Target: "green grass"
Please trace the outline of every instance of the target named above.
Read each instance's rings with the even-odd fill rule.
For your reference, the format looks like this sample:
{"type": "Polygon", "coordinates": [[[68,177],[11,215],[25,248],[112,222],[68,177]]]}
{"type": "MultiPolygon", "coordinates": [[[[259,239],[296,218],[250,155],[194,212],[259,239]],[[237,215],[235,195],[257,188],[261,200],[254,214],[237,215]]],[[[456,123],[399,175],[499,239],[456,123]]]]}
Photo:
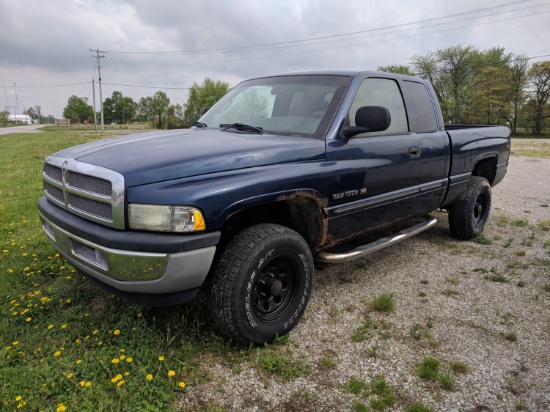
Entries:
{"type": "Polygon", "coordinates": [[[414,403],[409,404],[407,408],[407,412],[433,412],[433,409],[430,408],[425,406],[421,403],[417,402],[412,402],[414,403]]]}
{"type": "Polygon", "coordinates": [[[451,363],[450,367],[453,373],[458,374],[464,374],[468,372],[470,368],[469,367],[466,363],[459,361],[455,361],[451,363]]]}
{"type": "Polygon", "coordinates": [[[440,362],[436,359],[431,357],[427,357],[418,365],[418,374],[420,378],[425,380],[434,381],[438,378],[440,362]]]}
{"type": "Polygon", "coordinates": [[[176,410],[179,394],[212,379],[208,370],[218,363],[236,371],[243,362],[261,371],[266,379],[293,379],[308,373],[309,366],[283,351],[284,336],[276,344],[260,348],[235,347],[215,333],[208,320],[205,302],[199,300],[188,305],[161,309],[151,309],[135,305],[104,292],[77,273],[53,248],[40,228],[36,203],[43,194],[41,174],[45,157],[66,147],[99,139],[93,132],[51,131],[37,134],[12,134],[0,136],[0,243],[0,394],[0,410],[17,410],[19,404],[26,410],[55,410],[62,404],[69,410],[132,410],[165,411],[176,410]]]}
{"type": "Polygon", "coordinates": [[[383,294],[373,299],[372,306],[375,311],[382,312],[390,313],[394,311],[395,307],[395,302],[393,298],[390,294],[383,294]]]}
{"type": "Polygon", "coordinates": [[[358,395],[366,386],[365,382],[363,380],[356,378],[352,378],[347,382],[346,387],[347,391],[353,394],[358,395]]]}

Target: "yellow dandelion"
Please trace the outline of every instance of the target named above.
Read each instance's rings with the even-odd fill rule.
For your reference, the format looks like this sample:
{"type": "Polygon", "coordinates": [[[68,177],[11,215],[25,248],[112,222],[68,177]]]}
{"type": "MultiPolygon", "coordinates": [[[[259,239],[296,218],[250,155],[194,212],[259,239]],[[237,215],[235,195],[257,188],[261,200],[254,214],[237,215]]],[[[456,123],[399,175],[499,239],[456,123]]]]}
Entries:
{"type": "Polygon", "coordinates": [[[165,360],[164,356],[159,356],[158,360],[160,361],[164,361],[165,360]]]}
{"type": "Polygon", "coordinates": [[[76,362],[76,364],[81,364],[82,362],[82,360],[78,359],[76,362]]]}
{"type": "Polygon", "coordinates": [[[124,360],[126,358],[125,355],[120,355],[119,358],[120,360],[124,360]]]}
{"type": "Polygon", "coordinates": [[[146,379],[147,381],[151,381],[153,379],[153,375],[152,374],[148,374],[147,376],[146,374],[146,379]]]}
{"type": "Polygon", "coordinates": [[[13,269],[9,268],[8,271],[8,273],[13,273],[13,269]]]}
{"type": "Polygon", "coordinates": [[[114,364],[119,363],[119,359],[115,358],[110,361],[114,364]]]}
{"type": "Polygon", "coordinates": [[[89,381],[85,383],[86,388],[87,387],[89,387],[93,384],[89,381]]]}
{"type": "Polygon", "coordinates": [[[128,363],[132,363],[133,362],[133,358],[129,357],[126,359],[127,364],[128,363]]]}
{"type": "Polygon", "coordinates": [[[22,396],[18,396],[14,399],[17,401],[20,401],[22,398],[22,396]]]}
{"type": "Polygon", "coordinates": [[[120,380],[122,379],[122,375],[120,374],[117,375],[111,379],[111,382],[115,383],[120,380]]]}
{"type": "Polygon", "coordinates": [[[120,330],[116,329],[113,333],[115,335],[120,335],[120,330]]]}
{"type": "Polygon", "coordinates": [[[168,372],[168,376],[171,377],[175,375],[175,371],[171,370],[169,371],[168,372]]]}
{"type": "Polygon", "coordinates": [[[15,346],[18,345],[19,342],[17,341],[15,341],[11,344],[15,346]]]}
{"type": "Polygon", "coordinates": [[[124,376],[129,376],[130,374],[127,370],[125,373],[124,371],[124,376]]]}
{"type": "Polygon", "coordinates": [[[126,352],[126,350],[124,349],[120,349],[121,354],[122,353],[126,352]]]}
{"type": "Polygon", "coordinates": [[[124,381],[122,380],[118,382],[117,385],[119,387],[124,384],[124,381]]]}
{"type": "Polygon", "coordinates": [[[179,382],[178,385],[178,387],[182,388],[182,389],[186,387],[184,386],[186,386],[184,382],[179,382]]]}
{"type": "Polygon", "coordinates": [[[30,317],[26,319],[26,322],[31,322],[32,318],[31,319],[30,317]]]}
{"type": "Polygon", "coordinates": [[[67,328],[67,324],[62,324],[61,328],[63,329],[67,328]]]}
{"type": "Polygon", "coordinates": [[[68,379],[70,379],[74,376],[73,373],[69,373],[67,376],[68,379]]]}
{"type": "Polygon", "coordinates": [[[85,386],[85,382],[84,381],[80,381],[79,384],[82,388],[83,387],[85,386]]]}
{"type": "Polygon", "coordinates": [[[98,334],[99,331],[97,329],[92,332],[93,335],[98,334]]]}
{"type": "Polygon", "coordinates": [[[6,249],[5,250],[4,248],[3,253],[7,253],[10,251],[6,249]]]}
{"type": "Polygon", "coordinates": [[[29,254],[27,253],[23,253],[22,256],[25,257],[29,254]]]}
{"type": "Polygon", "coordinates": [[[61,352],[60,351],[56,351],[54,354],[55,357],[60,356],[61,352]]]}
{"type": "Polygon", "coordinates": [[[57,407],[56,412],[61,412],[66,411],[66,406],[62,404],[61,404],[57,407]]]}
{"type": "Polygon", "coordinates": [[[51,324],[50,325],[49,324],[47,328],[49,329],[47,330],[50,330],[54,328],[54,325],[51,324]]]}
{"type": "Polygon", "coordinates": [[[66,303],[71,303],[71,298],[68,298],[66,301],[66,303]]]}
{"type": "Polygon", "coordinates": [[[80,344],[81,343],[81,339],[79,338],[78,338],[74,341],[78,344],[80,344]]]}

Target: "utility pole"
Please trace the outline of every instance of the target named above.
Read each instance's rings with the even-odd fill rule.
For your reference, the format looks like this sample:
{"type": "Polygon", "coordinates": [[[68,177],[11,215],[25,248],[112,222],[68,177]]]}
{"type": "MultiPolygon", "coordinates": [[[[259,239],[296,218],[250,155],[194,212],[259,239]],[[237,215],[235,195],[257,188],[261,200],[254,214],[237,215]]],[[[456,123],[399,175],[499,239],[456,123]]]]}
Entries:
{"type": "MultiPolygon", "coordinates": [[[[168,99],[167,88],[167,83],[168,71],[167,60],[166,63],[166,78],[165,76],[166,81],[165,86],[166,96],[168,99]]],[[[165,130],[169,129],[168,128],[168,115],[169,105],[167,105],[166,112],[165,130]]]]}
{"type": "Polygon", "coordinates": [[[17,123],[18,107],[18,98],[17,93],[16,84],[14,81],[13,85],[14,84],[15,91],[16,103],[16,123],[17,123]]]}
{"type": "Polygon", "coordinates": [[[95,89],[95,80],[93,77],[92,81],[93,95],[93,102],[94,120],[94,127],[96,134],[97,132],[97,117],[96,108],[95,89]]]}
{"type": "Polygon", "coordinates": [[[103,134],[104,130],[104,114],[103,107],[102,90],[101,75],[100,58],[106,57],[104,55],[100,55],[100,53],[105,53],[104,51],[100,51],[99,49],[94,50],[90,49],[91,52],[96,52],[97,64],[99,79],[99,90],[100,96],[101,118],[101,131],[103,134]]]}

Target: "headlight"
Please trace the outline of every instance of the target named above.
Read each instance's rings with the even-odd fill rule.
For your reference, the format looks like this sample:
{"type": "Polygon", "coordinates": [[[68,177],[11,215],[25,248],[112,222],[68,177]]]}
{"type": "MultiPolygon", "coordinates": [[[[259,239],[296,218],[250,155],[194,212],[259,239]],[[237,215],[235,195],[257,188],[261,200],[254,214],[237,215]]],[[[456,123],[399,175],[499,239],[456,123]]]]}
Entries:
{"type": "Polygon", "coordinates": [[[153,231],[185,232],[202,231],[206,229],[205,222],[201,212],[196,208],[184,206],[157,205],[137,204],[129,204],[128,211],[129,225],[131,229],[153,231]]]}

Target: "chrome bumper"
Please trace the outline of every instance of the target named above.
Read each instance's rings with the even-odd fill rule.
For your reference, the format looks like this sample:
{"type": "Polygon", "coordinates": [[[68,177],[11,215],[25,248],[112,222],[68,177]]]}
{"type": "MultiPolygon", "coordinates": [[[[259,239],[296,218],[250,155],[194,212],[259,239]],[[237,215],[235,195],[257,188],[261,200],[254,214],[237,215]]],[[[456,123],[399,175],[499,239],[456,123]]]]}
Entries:
{"type": "Polygon", "coordinates": [[[155,253],[128,251],[108,248],[89,241],[70,233],[51,222],[40,212],[43,229],[54,246],[72,265],[100,281],[114,288],[125,292],[151,294],[168,294],[198,287],[202,284],[207,275],[214,257],[216,246],[210,246],[198,249],[176,253],[155,253]]]}

